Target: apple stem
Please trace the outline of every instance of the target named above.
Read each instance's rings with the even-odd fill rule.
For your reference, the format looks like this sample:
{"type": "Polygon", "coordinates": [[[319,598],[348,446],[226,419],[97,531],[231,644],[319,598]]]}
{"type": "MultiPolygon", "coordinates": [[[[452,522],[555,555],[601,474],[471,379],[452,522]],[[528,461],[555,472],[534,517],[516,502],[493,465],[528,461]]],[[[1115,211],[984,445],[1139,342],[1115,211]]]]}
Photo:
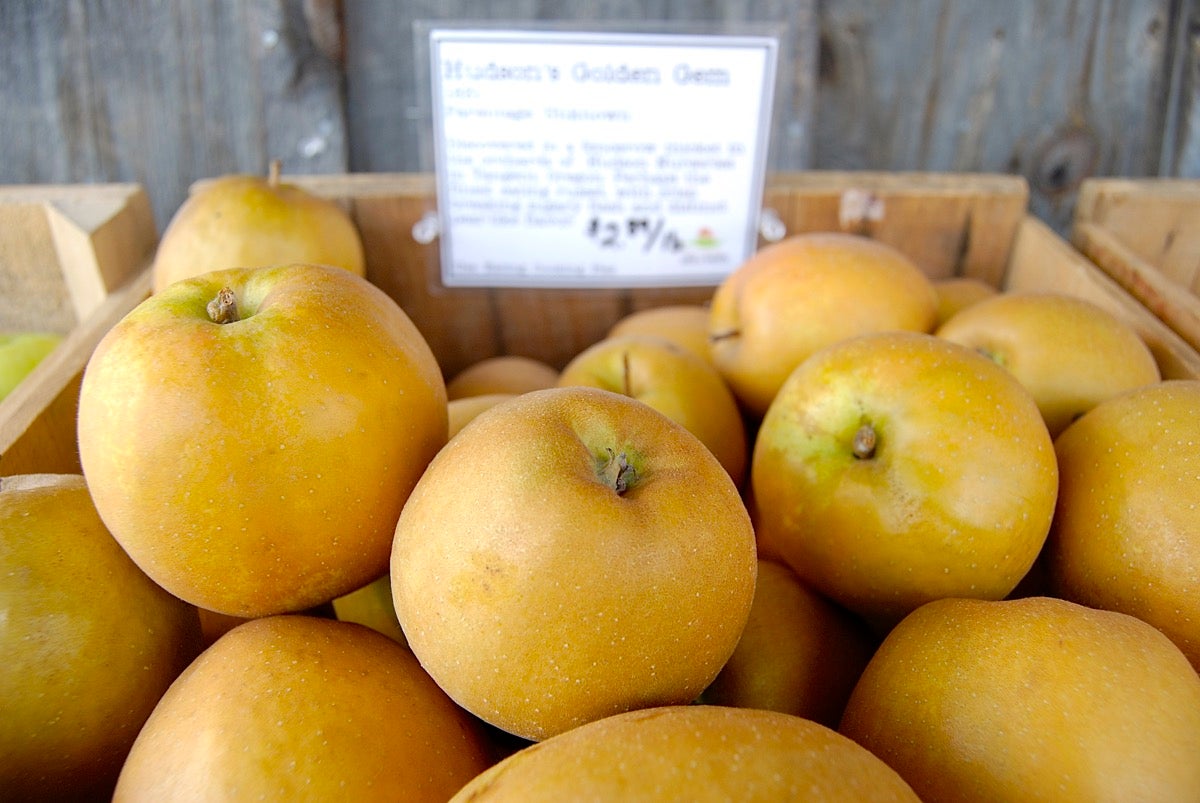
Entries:
{"type": "Polygon", "coordinates": [[[268,184],[271,188],[275,188],[279,185],[281,173],[281,159],[275,158],[270,160],[268,170],[268,175],[267,180],[268,184]]]}
{"type": "Polygon", "coordinates": [[[622,353],[623,373],[623,387],[625,396],[632,397],[630,360],[628,350],[622,353]]]}
{"type": "Polygon", "coordinates": [[[601,473],[607,484],[619,495],[623,495],[637,478],[637,472],[629,462],[624,452],[617,454],[610,448],[608,448],[609,458],[601,473]]]}
{"type": "Polygon", "coordinates": [[[859,459],[869,459],[875,456],[877,441],[877,434],[873,427],[868,423],[861,426],[856,432],[853,439],[852,450],[855,457],[859,459]]]}
{"type": "Polygon", "coordinates": [[[237,303],[236,296],[231,288],[227,286],[222,288],[212,300],[207,303],[206,310],[213,323],[222,324],[237,322],[240,318],[237,303]]]}

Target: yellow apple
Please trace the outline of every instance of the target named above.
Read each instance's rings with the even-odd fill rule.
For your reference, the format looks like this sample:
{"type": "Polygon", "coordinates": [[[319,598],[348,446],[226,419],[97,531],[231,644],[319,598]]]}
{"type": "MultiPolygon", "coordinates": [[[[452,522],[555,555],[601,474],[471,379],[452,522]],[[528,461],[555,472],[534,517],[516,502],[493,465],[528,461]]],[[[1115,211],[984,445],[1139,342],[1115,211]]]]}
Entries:
{"type": "Polygon", "coordinates": [[[1162,378],[1152,352],[1134,329],[1110,312],[1086,300],[1052,292],[1007,292],[977,303],[959,313],[936,330],[937,336],[978,350],[1012,372],[1033,395],[1053,437],[1062,431],[1069,423],[1102,400],[1127,390],[1158,382],[1162,378]]]}
{"type": "Polygon", "coordinates": [[[641,401],[685,427],[709,448],[740,487],[746,471],[748,448],[746,430],[738,404],[727,384],[710,362],[664,338],[652,335],[627,334],[607,337],[578,353],[562,370],[558,379],[559,387],[582,386],[602,388],[641,401]]]}
{"type": "Polygon", "coordinates": [[[947,596],[1001,598],[1010,593],[1030,568],[1044,543],[1054,511],[1058,474],[1052,441],[1031,395],[1009,372],[972,350],[929,334],[888,331],[844,340],[815,353],[792,373],[765,416],[753,451],[751,474],[760,537],[810,586],[885,628],[924,602],[947,596]]]}
{"type": "Polygon", "coordinates": [[[836,729],[849,695],[873,652],[877,640],[860,620],[803,584],[792,570],[780,562],[760,558],[755,595],[750,615],[738,646],[713,683],[705,691],[700,699],[709,704],[772,710],[799,716],[836,729]]]}
{"type": "Polygon", "coordinates": [[[937,298],[937,315],[936,326],[939,326],[958,312],[978,302],[994,296],[1000,292],[998,288],[980,279],[971,277],[956,276],[934,280],[933,284],[937,298]]]}
{"type": "Polygon", "coordinates": [[[513,398],[519,394],[509,393],[494,393],[490,394],[474,395],[448,400],[448,423],[449,437],[452,437],[481,413],[495,405],[513,398]]]}
{"type": "Polygon", "coordinates": [[[491,764],[489,745],[477,722],[452,703],[401,645],[362,625],[301,615],[279,615],[257,619],[235,627],[201,655],[168,689],[138,736],[121,771],[113,802],[142,801],[248,800],[444,801],[491,764]]]}
{"type": "Polygon", "coordinates": [[[931,331],[935,323],[936,297],[931,281],[905,254],[885,244],[859,235],[823,232],[795,235],[761,249],[726,277],[716,290],[712,300],[709,329],[713,360],[749,413],[761,417],[791,371],[817,349],[855,335],[888,330],[931,331]]]}
{"type": "Polygon", "coordinates": [[[62,336],[56,333],[25,332],[8,334],[0,333],[0,401],[8,396],[23,379],[62,341],[62,336]]]}
{"type": "Polygon", "coordinates": [[[482,359],[466,367],[447,382],[447,393],[450,400],[480,395],[488,395],[500,393],[515,394],[554,387],[558,377],[558,370],[541,360],[519,355],[500,355],[482,359]]]}
{"type": "Polygon", "coordinates": [[[366,626],[406,646],[405,638],[397,620],[391,593],[390,574],[386,572],[378,578],[364,586],[334,599],[331,604],[336,618],[340,621],[353,622],[366,626]]]}
{"type": "Polygon", "coordinates": [[[10,801],[108,799],[131,745],[162,694],[202,648],[198,610],[167,593],[147,577],[127,556],[100,521],[82,475],[20,475],[0,478],[0,705],[0,797],[10,801]]]}
{"type": "Polygon", "coordinates": [[[607,333],[611,337],[632,334],[645,334],[663,337],[708,361],[712,359],[708,333],[710,313],[708,306],[696,304],[676,304],[646,308],[629,313],[617,321],[607,333]]]}
{"type": "Polygon", "coordinates": [[[925,604],[900,622],[887,636],[866,667],[849,700],[839,730],[892,766],[926,803],[975,803],[979,801],[1177,801],[1200,800],[1200,679],[1176,647],[1156,629],[1132,616],[1093,609],[1056,598],[1034,597],[1018,600],[942,599],[925,604]]]}
{"type": "Polygon", "coordinates": [[[1046,551],[1053,593],[1090,606],[1124,612],[1148,621],[1172,639],[1200,672],[1200,402],[1200,380],[1170,380],[1124,393],[1102,402],[1062,432],[1054,442],[1060,465],[1060,496],[1046,551]]]}
{"type": "Polygon", "coordinates": [[[636,801],[678,800],[693,803],[776,803],[780,801],[870,801],[874,803],[920,803],[914,792],[897,773],[865,749],[830,728],[796,716],[770,711],[703,705],[657,707],[614,715],[579,727],[509,756],[470,782],[451,799],[451,803],[558,803],[565,800],[636,801]]]}
{"type": "Polygon", "coordinates": [[[426,341],[398,305],[368,280],[329,266],[294,265],[213,272],[175,283],[138,305],[104,336],[86,366],[79,399],[78,440],[82,465],[103,520],[140,567],[169,591],[209,611],[247,617],[304,610],[354,590],[387,572],[391,538],[400,509],[420,474],[447,437],[447,404],[441,371],[426,341]]]}
{"type": "Polygon", "coordinates": [[[279,161],[273,161],[267,177],[241,174],[222,175],[197,188],[184,200],[164,229],[152,265],[155,293],[173,282],[215,270],[297,263],[312,263],[336,266],[362,277],[366,273],[364,247],[356,223],[342,207],[299,186],[279,180],[279,161]]]}
{"type": "Polygon", "coordinates": [[[732,654],[749,614],[757,567],[753,530],[735,484],[710,451],[685,428],[641,402],[599,388],[571,387],[528,392],[482,413],[439,452],[414,489],[396,527],[391,564],[392,589],[397,615],[410,647],[440,686],[457,702],[483,720],[528,740],[540,740],[595,719],[634,708],[694,701],[732,654]]]}

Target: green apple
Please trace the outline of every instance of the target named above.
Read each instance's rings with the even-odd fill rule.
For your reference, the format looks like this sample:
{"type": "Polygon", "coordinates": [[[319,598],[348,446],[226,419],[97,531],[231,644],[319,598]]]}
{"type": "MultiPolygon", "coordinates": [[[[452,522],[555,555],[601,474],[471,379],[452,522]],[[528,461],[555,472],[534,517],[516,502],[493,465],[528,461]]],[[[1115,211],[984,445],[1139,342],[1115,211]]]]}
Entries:
{"type": "Polygon", "coordinates": [[[0,334],[0,400],[8,396],[23,379],[61,342],[62,336],[55,333],[33,332],[0,334]]]}

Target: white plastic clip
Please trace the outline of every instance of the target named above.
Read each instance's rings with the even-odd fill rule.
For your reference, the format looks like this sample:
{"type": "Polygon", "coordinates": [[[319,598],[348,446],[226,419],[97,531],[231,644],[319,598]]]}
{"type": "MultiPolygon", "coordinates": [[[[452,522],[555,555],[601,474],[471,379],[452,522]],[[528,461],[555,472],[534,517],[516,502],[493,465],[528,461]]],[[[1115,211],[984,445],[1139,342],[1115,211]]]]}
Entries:
{"type": "Polygon", "coordinates": [[[786,226],[780,218],[775,210],[770,208],[765,208],[760,211],[759,227],[759,231],[764,240],[771,242],[777,242],[781,240],[786,236],[787,232],[786,226]]]}
{"type": "Polygon", "coordinates": [[[436,212],[426,212],[424,216],[413,225],[412,230],[413,239],[418,243],[423,245],[427,245],[433,242],[440,235],[440,221],[436,212]]]}

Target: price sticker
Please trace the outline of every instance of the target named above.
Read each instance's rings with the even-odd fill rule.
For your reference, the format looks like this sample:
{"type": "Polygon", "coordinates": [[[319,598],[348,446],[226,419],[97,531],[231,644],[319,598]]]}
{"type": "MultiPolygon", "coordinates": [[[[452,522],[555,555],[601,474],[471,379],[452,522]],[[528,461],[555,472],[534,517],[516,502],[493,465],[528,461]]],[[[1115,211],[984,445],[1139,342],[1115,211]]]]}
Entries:
{"type": "Polygon", "coordinates": [[[770,132],[778,41],[770,36],[598,33],[440,28],[430,31],[431,87],[443,283],[449,287],[626,287],[715,285],[754,252],[770,132]]]}

